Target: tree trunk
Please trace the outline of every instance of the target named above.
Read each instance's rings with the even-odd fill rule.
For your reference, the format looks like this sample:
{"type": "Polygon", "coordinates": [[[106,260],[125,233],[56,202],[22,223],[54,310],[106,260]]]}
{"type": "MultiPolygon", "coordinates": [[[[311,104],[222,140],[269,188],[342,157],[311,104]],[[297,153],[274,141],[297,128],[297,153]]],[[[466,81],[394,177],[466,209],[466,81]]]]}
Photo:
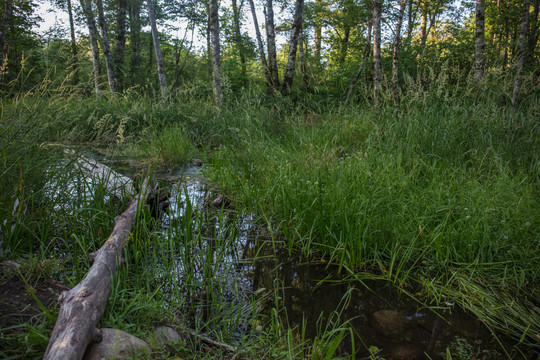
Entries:
{"type": "Polygon", "coordinates": [[[115,82],[113,65],[109,42],[108,37],[108,31],[103,8],[102,0],[96,0],[98,10],[99,26],[101,30],[102,38],[103,50],[105,57],[105,61],[106,67],[109,86],[111,93],[116,93],[116,86],[115,82]]]}
{"type": "Polygon", "coordinates": [[[517,58],[516,75],[512,99],[512,105],[515,109],[517,106],[518,99],[521,86],[521,75],[523,67],[526,49],[526,44],[528,25],[529,16],[530,0],[524,0],[521,25],[519,38],[519,42],[517,52],[517,58]]]}
{"type": "Polygon", "coordinates": [[[100,72],[99,55],[99,51],[97,39],[97,29],[90,2],[90,0],[80,0],[87,23],[89,31],[89,35],[91,48],[93,68],[95,88],[95,92],[96,96],[99,96],[100,90],[100,72]]]}
{"type": "Polygon", "coordinates": [[[346,55],[347,55],[351,29],[350,25],[346,25],[344,31],[344,33],[340,51],[339,64],[342,65],[345,63],[346,55]]]}
{"type": "Polygon", "coordinates": [[[142,4],[141,0],[128,0],[129,11],[130,17],[129,19],[131,51],[130,70],[131,84],[133,84],[138,72],[139,67],[141,63],[141,57],[140,53],[141,47],[141,29],[140,12],[142,4]]]}
{"type": "Polygon", "coordinates": [[[242,79],[245,85],[247,85],[247,75],[245,54],[243,41],[240,28],[240,10],[237,5],[237,0],[232,0],[233,20],[234,24],[234,28],[235,40],[240,58],[242,75],[242,79]]]}
{"type": "Polygon", "coordinates": [[[296,0],[295,12],[294,17],[293,24],[291,32],[291,36],[289,50],[288,59],[284,75],[283,86],[283,91],[287,93],[291,91],[292,86],[294,77],[295,69],[296,57],[298,42],[302,29],[303,12],[304,0],[296,0]]]}
{"type": "Polygon", "coordinates": [[[359,69],[354,77],[351,82],[344,105],[345,106],[349,106],[350,99],[353,93],[356,82],[359,80],[368,57],[370,53],[371,45],[371,40],[372,24],[371,21],[368,25],[368,34],[365,48],[363,54],[361,63],[359,69]]]}
{"type": "Polygon", "coordinates": [[[210,34],[211,40],[212,62],[212,70],[213,88],[214,100],[219,107],[223,101],[223,97],[221,80],[220,61],[220,50],[219,27],[219,11],[218,0],[209,0],[209,14],[210,34]]]}
{"type": "Polygon", "coordinates": [[[382,80],[381,53],[381,0],[374,0],[373,3],[373,62],[374,66],[373,68],[374,72],[373,76],[374,86],[374,104],[376,108],[380,106],[381,100],[382,84],[382,80]]]}
{"type": "Polygon", "coordinates": [[[485,30],[484,20],[485,6],[485,0],[476,0],[476,28],[475,51],[475,79],[476,83],[481,83],[483,79],[484,69],[484,52],[485,30]]]}
{"type": "Polygon", "coordinates": [[[307,91],[309,91],[310,87],[309,78],[307,72],[307,70],[305,58],[304,46],[305,40],[303,36],[303,32],[300,33],[299,42],[299,64],[301,71],[304,86],[307,91]]]}
{"type": "Polygon", "coordinates": [[[538,22],[539,14],[540,0],[534,0],[534,7],[532,19],[530,21],[531,25],[528,38],[528,48],[527,52],[528,64],[533,65],[534,63],[534,54],[539,38],[540,33],[538,30],[538,22]]]}
{"type": "Polygon", "coordinates": [[[114,62],[116,66],[115,71],[117,82],[117,87],[119,88],[119,92],[123,90],[124,81],[123,70],[124,61],[124,57],[126,38],[126,18],[127,14],[128,0],[119,0],[118,8],[117,21],[117,28],[116,45],[114,53],[114,62]]]}
{"type": "Polygon", "coordinates": [[[401,31],[402,24],[406,2],[406,0],[401,0],[400,8],[398,17],[398,21],[396,27],[395,37],[393,45],[393,59],[392,76],[392,80],[393,96],[395,105],[399,107],[399,90],[398,81],[399,59],[399,54],[401,31]]]}
{"type": "Polygon", "coordinates": [[[76,39],[75,34],[74,20],[71,0],[67,0],[68,13],[70,28],[71,44],[72,60],[71,62],[72,66],[72,70],[74,73],[74,83],[78,83],[78,55],[76,39]]]}
{"type": "Polygon", "coordinates": [[[315,26],[314,33],[315,31],[314,38],[314,60],[316,66],[320,66],[321,62],[321,56],[322,34],[322,18],[321,14],[323,5],[322,0],[315,0],[315,26]]]}
{"type": "Polygon", "coordinates": [[[2,20],[2,23],[0,27],[0,68],[3,69],[4,67],[4,63],[7,62],[5,58],[7,56],[4,51],[5,47],[5,41],[11,18],[12,14],[13,0],[6,0],[4,6],[4,12],[2,20]]]}
{"type": "Polygon", "coordinates": [[[63,292],[60,297],[61,308],[47,348],[44,355],[44,360],[55,359],[82,359],[88,345],[93,341],[101,341],[101,332],[97,327],[106,307],[108,297],[111,291],[111,282],[117,271],[123,259],[123,249],[129,240],[130,234],[135,225],[139,208],[148,201],[151,193],[148,178],[143,183],[141,193],[133,199],[124,213],[115,218],[114,229],[106,242],[97,252],[90,254],[93,264],[85,278],[71,290],[63,292]]]}
{"type": "Polygon", "coordinates": [[[153,4],[153,0],[147,0],[147,5],[148,9],[149,19],[151,27],[152,36],[156,58],[157,65],[158,75],[160,86],[161,94],[163,98],[167,98],[168,92],[165,74],[164,63],[159,40],[159,36],[155,17],[155,13],[153,4]]]}
{"type": "Polygon", "coordinates": [[[262,37],[260,31],[256,14],[256,11],[253,0],[248,0],[249,2],[253,20],[254,28],[255,26],[257,45],[258,45],[259,57],[260,57],[264,75],[266,80],[267,86],[269,90],[273,90],[272,85],[272,80],[270,75],[262,41],[262,37]]]}
{"type": "Polygon", "coordinates": [[[279,75],[277,65],[277,56],[275,40],[274,11],[273,13],[273,0],[266,0],[266,7],[264,12],[266,21],[267,43],[267,47],[269,70],[270,75],[272,90],[274,91],[279,88],[279,75]]]}

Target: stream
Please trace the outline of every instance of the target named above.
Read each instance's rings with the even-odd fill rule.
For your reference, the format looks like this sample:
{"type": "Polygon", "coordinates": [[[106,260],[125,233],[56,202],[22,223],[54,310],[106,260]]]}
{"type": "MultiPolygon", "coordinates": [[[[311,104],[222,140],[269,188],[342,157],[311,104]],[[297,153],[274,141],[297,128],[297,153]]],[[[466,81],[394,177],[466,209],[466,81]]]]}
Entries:
{"type": "MultiPolygon", "coordinates": [[[[253,215],[208,205],[220,195],[213,191],[204,176],[204,167],[193,166],[175,172],[154,174],[154,178],[170,193],[168,210],[162,214],[158,231],[163,239],[200,233],[193,243],[182,245],[175,243],[173,253],[166,254],[168,265],[156,276],[155,283],[165,291],[191,297],[183,315],[195,320],[197,312],[204,319],[210,319],[209,312],[227,315],[227,311],[249,313],[257,303],[257,312],[268,321],[277,312],[284,327],[296,329],[300,337],[319,340],[334,329],[343,328],[345,323],[349,324],[336,353],[349,357],[353,352],[357,359],[377,358],[375,354],[385,359],[427,359],[425,352],[433,359],[442,359],[449,350],[453,359],[496,359],[509,357],[505,352],[511,350],[511,339],[496,340],[483,323],[450,304],[435,311],[424,306],[385,281],[368,280],[362,281],[347,281],[335,266],[321,261],[309,261],[288,250],[276,240],[270,230],[253,215]],[[220,308],[208,308],[208,286],[216,287],[213,293],[223,297],[225,305],[220,308]],[[182,220],[198,212],[204,212],[203,221],[196,221],[190,225],[182,220]],[[504,344],[505,350],[498,341],[504,344]]],[[[93,155],[94,159],[107,165],[122,174],[131,177],[143,166],[134,161],[120,158],[93,155]]],[[[240,337],[252,327],[265,331],[263,318],[258,321],[239,321],[231,325],[240,337]]]]}

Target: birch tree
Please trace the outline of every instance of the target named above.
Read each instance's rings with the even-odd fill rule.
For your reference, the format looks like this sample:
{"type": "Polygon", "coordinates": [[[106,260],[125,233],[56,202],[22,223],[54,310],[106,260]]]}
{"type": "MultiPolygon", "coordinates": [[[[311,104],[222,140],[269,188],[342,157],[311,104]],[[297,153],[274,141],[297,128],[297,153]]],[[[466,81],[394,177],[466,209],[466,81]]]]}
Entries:
{"type": "Polygon", "coordinates": [[[396,26],[395,36],[393,46],[393,56],[392,79],[393,97],[395,105],[399,107],[399,89],[398,82],[399,60],[399,52],[401,37],[401,32],[402,24],[406,2],[406,0],[401,0],[399,12],[398,19],[396,26]]]}
{"type": "Polygon", "coordinates": [[[297,0],[296,3],[290,42],[289,47],[288,59],[284,76],[283,85],[283,91],[290,93],[293,82],[295,69],[296,57],[298,42],[302,29],[303,12],[304,0],[297,0]]]}
{"type": "Polygon", "coordinates": [[[522,15],[521,25],[519,38],[519,42],[517,52],[517,57],[516,74],[513,92],[512,101],[512,106],[516,109],[522,80],[521,75],[523,68],[526,48],[526,44],[528,25],[529,16],[530,0],[524,0],[522,15]]]}
{"type": "Polygon", "coordinates": [[[223,101],[223,97],[221,81],[220,60],[220,50],[219,27],[219,13],[218,0],[209,0],[209,25],[211,45],[212,69],[213,89],[214,99],[217,105],[221,105],[223,101]]]}
{"type": "Polygon", "coordinates": [[[162,98],[167,98],[168,92],[164,67],[164,63],[159,40],[159,36],[156,22],[154,6],[153,5],[153,0],[147,0],[147,5],[150,24],[156,59],[157,64],[158,76],[162,98]]]}
{"type": "Polygon", "coordinates": [[[272,80],[269,71],[263,44],[262,42],[262,38],[259,27],[256,11],[253,0],[248,0],[250,7],[254,26],[256,34],[256,39],[258,48],[259,56],[261,60],[261,64],[266,81],[268,89],[271,90],[272,88],[272,80]]]}
{"type": "Polygon", "coordinates": [[[381,100],[382,85],[381,48],[381,6],[382,8],[381,0],[374,0],[373,3],[373,66],[374,74],[373,72],[374,90],[374,103],[375,107],[379,107],[381,100]]]}
{"type": "Polygon", "coordinates": [[[108,31],[104,13],[102,0],[96,0],[98,11],[99,26],[101,30],[103,48],[103,52],[105,57],[105,61],[107,73],[108,82],[111,93],[116,93],[116,88],[112,58],[109,42],[108,35],[108,31]]]}
{"type": "Polygon", "coordinates": [[[97,29],[91,5],[90,0],[80,0],[86,20],[89,32],[89,36],[91,48],[93,68],[94,82],[94,89],[96,96],[99,96],[100,90],[100,72],[99,55],[99,51],[97,39],[97,29]]]}
{"type": "Polygon", "coordinates": [[[277,90],[279,87],[279,76],[277,64],[277,56],[275,40],[275,27],[274,23],[273,0],[266,0],[266,6],[264,10],[265,20],[266,24],[267,42],[268,64],[272,90],[277,90]]]}

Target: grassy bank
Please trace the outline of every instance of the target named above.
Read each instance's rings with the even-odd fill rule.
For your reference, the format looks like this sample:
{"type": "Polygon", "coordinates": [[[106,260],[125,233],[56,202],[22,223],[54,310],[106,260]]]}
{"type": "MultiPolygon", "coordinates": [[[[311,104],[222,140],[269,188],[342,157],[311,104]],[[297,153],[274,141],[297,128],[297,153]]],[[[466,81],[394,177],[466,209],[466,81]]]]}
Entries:
{"type": "MultiPolygon", "coordinates": [[[[133,94],[98,100],[82,98],[76,93],[19,96],[14,99],[2,99],[0,196],[4,257],[28,264],[24,278],[35,279],[35,263],[53,264],[42,274],[70,285],[80,280],[89,266],[86,253],[97,249],[110,231],[112,220],[125,203],[104,201],[100,185],[92,185],[92,196],[70,196],[66,188],[79,175],[68,166],[50,167],[63,157],[58,143],[96,147],[127,154],[163,168],[177,168],[194,157],[202,157],[212,164],[206,172],[211,181],[233,200],[238,210],[252,211],[271,229],[272,237],[284,242],[291,254],[338,264],[342,272],[354,278],[384,278],[428,305],[459,304],[493,327],[529,345],[538,344],[540,317],[537,300],[540,266],[540,127],[540,99],[532,94],[516,112],[502,104],[504,86],[498,91],[488,83],[482,93],[469,84],[458,87],[412,83],[399,110],[391,104],[389,95],[381,108],[374,110],[365,102],[343,109],[337,96],[322,94],[283,97],[245,91],[218,110],[192,87],[163,102],[133,94]],[[52,179],[59,198],[52,197],[46,190],[52,179]],[[15,206],[17,198],[28,210],[15,206]]],[[[235,231],[204,230],[208,214],[192,212],[188,211],[164,239],[155,234],[153,220],[149,218],[136,231],[127,251],[129,261],[116,281],[102,325],[121,328],[143,337],[153,324],[174,320],[175,310],[197,309],[184,295],[207,301],[209,313],[195,314],[193,327],[204,333],[211,330],[224,342],[238,342],[254,353],[276,358],[305,356],[294,334],[283,330],[278,317],[267,318],[271,330],[264,334],[255,332],[256,326],[238,338],[238,328],[258,320],[257,299],[253,299],[253,311],[248,312],[217,296],[225,291],[228,279],[214,279],[212,269],[224,263],[235,231]],[[179,282],[178,263],[183,272],[180,288],[167,289],[166,284],[179,282]],[[215,247],[202,246],[202,239],[215,239],[215,247]],[[177,254],[177,261],[169,263],[167,254],[177,254]],[[172,309],[164,319],[163,308],[172,309]],[[172,308],[170,298],[178,301],[172,308]],[[264,351],[271,346],[275,353],[264,351]],[[162,279],[156,284],[149,279],[162,279]]],[[[35,340],[37,357],[46,342],[48,330],[41,328],[39,336],[8,338],[21,349],[35,340]]],[[[347,333],[331,330],[314,353],[331,353],[337,337],[347,333]]],[[[14,350],[12,356],[26,356],[14,350]]]]}

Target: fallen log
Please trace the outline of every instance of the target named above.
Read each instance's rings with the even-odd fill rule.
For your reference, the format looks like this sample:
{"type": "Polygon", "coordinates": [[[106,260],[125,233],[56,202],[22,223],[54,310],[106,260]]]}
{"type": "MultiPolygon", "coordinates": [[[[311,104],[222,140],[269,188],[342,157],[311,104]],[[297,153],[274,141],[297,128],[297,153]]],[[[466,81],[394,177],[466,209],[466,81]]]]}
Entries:
{"type": "Polygon", "coordinates": [[[102,183],[109,193],[119,198],[120,198],[124,195],[132,197],[136,194],[136,190],[131,179],[115,171],[109,167],[81,154],[77,154],[72,150],[65,150],[65,153],[69,155],[76,155],[75,164],[86,176],[102,183]]]}
{"type": "Polygon", "coordinates": [[[122,262],[122,250],[128,241],[131,232],[135,226],[138,210],[147,203],[152,193],[149,179],[145,179],[142,185],[141,190],[129,204],[125,211],[114,219],[115,223],[113,231],[103,246],[96,252],[90,255],[94,261],[85,278],[71,290],[63,292],[59,299],[61,306],[57,320],[47,348],[44,355],[44,359],[82,359],[87,347],[92,341],[99,342],[103,336],[97,327],[106,307],[108,297],[111,291],[111,280],[122,262]]]}

